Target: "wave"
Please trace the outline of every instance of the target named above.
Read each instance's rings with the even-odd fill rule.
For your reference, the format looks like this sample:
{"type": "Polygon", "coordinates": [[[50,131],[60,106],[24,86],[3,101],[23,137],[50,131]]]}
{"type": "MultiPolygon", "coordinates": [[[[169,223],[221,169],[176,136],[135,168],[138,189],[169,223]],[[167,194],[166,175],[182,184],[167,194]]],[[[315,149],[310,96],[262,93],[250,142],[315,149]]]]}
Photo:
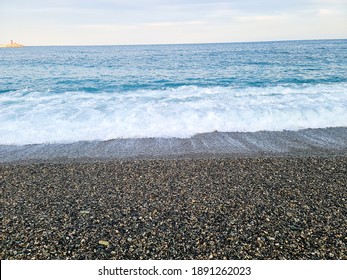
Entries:
{"type": "Polygon", "coordinates": [[[75,91],[60,93],[55,93],[50,91],[40,92],[27,89],[18,91],[4,92],[0,95],[1,112],[0,117],[0,144],[13,145],[52,143],[70,143],[78,141],[108,140],[119,138],[138,138],[165,137],[188,138],[196,134],[215,131],[226,132],[244,132],[294,130],[309,128],[319,128],[347,126],[347,96],[346,83],[261,87],[208,87],[184,86],[159,90],[141,90],[122,92],[115,92],[93,93],[82,91],[75,91]]]}

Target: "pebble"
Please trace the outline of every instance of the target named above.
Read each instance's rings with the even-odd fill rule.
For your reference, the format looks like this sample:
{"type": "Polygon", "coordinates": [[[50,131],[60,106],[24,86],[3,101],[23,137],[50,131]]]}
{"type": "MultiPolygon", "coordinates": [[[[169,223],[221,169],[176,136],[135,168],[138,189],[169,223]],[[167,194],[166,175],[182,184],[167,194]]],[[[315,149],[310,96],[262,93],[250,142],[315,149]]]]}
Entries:
{"type": "Polygon", "coordinates": [[[108,241],[100,240],[98,243],[101,245],[103,245],[107,247],[110,245],[108,241]]]}

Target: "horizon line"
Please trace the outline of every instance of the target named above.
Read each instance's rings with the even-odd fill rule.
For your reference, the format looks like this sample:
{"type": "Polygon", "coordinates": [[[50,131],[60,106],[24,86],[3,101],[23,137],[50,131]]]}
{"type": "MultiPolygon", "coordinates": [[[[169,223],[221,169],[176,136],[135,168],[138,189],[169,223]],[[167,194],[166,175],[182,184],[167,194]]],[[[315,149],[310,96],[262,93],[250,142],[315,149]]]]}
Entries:
{"type": "Polygon", "coordinates": [[[317,38],[315,39],[290,39],[274,40],[240,41],[235,41],[213,42],[202,42],[180,43],[145,43],[123,44],[87,44],[83,45],[83,44],[79,45],[75,44],[57,45],[24,45],[24,47],[85,47],[110,46],[148,46],[171,45],[195,45],[218,44],[231,44],[236,43],[234,44],[251,43],[263,43],[280,42],[303,41],[321,41],[326,40],[324,41],[341,40],[347,40],[347,38],[331,38],[327,39],[317,38]]]}

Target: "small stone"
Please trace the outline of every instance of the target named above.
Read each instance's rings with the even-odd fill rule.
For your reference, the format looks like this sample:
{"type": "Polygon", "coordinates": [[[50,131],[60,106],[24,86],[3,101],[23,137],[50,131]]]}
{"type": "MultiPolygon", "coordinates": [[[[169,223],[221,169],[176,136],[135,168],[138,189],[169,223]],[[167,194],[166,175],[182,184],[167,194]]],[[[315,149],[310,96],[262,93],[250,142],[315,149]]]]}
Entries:
{"type": "Polygon", "coordinates": [[[259,245],[260,247],[263,246],[263,242],[261,238],[258,237],[257,240],[258,247],[259,245]]]}
{"type": "Polygon", "coordinates": [[[100,240],[98,243],[101,245],[108,247],[109,246],[109,242],[108,241],[100,240]]]}

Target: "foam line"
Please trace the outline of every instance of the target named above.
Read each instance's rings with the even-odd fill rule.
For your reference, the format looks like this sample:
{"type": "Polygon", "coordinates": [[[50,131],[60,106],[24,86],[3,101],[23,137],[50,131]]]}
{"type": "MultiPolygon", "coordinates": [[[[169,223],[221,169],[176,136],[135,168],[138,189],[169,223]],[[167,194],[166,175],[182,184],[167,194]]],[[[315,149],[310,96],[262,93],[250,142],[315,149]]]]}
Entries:
{"type": "Polygon", "coordinates": [[[189,138],[195,135],[214,131],[227,132],[243,132],[297,130],[309,128],[318,128],[347,126],[347,92],[345,83],[331,84],[305,85],[286,87],[281,86],[236,88],[230,87],[206,87],[187,86],[170,89],[156,90],[141,90],[124,93],[117,92],[92,94],[84,92],[46,93],[22,91],[0,94],[0,144],[13,145],[56,143],[71,143],[81,141],[103,141],[120,138],[189,138]]]}

